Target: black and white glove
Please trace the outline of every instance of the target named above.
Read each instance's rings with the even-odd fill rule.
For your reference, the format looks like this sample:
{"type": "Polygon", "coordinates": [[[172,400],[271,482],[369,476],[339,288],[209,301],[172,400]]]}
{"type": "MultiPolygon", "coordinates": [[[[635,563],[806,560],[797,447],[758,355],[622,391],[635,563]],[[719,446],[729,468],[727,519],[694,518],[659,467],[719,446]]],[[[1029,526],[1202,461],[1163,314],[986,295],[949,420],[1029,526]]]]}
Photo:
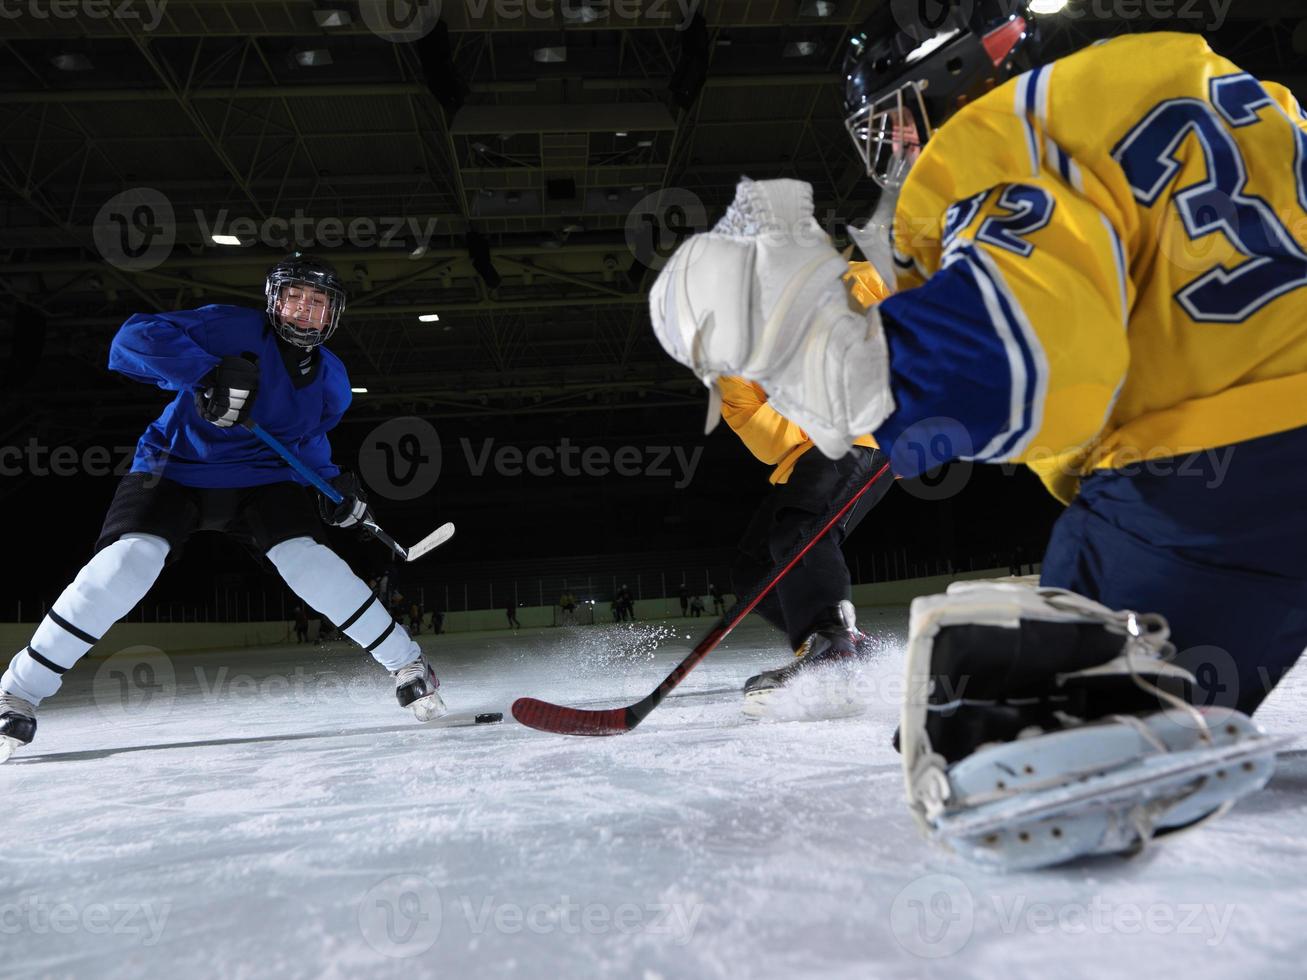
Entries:
{"type": "Polygon", "coordinates": [[[223,358],[218,366],[200,382],[200,386],[195,395],[197,409],[203,418],[218,427],[225,428],[245,422],[248,418],[257,394],[259,383],[259,370],[257,359],[250,355],[241,357],[231,356],[223,358]]]}
{"type": "Polygon", "coordinates": [[[370,516],[363,487],[354,473],[345,471],[330,481],[332,485],[344,498],[341,503],[335,504],[325,497],[319,497],[319,509],[323,521],[334,526],[345,528],[354,527],[370,516]]]}

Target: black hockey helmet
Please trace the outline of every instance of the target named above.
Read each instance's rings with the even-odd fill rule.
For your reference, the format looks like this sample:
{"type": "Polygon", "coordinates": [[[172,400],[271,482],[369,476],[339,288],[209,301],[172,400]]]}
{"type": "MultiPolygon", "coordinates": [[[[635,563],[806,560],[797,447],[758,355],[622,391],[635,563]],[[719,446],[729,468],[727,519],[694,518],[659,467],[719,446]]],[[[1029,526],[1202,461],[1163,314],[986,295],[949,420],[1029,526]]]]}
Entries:
{"type": "Polygon", "coordinates": [[[1031,0],[939,0],[931,5],[918,0],[889,0],[848,41],[843,67],[846,127],[869,176],[886,188],[900,185],[920,148],[950,115],[1011,76],[1018,68],[1017,57],[1028,63],[1034,47],[1034,22],[1029,10],[1031,0]]]}
{"type": "Polygon", "coordinates": [[[331,264],[296,251],[269,270],[265,286],[269,322],[284,340],[299,347],[312,348],[325,342],[337,328],[346,304],[346,293],[344,284],[331,264]],[[307,302],[299,316],[287,314],[284,299],[311,298],[311,290],[318,290],[326,295],[326,304],[307,302]],[[291,292],[283,295],[284,287],[293,287],[291,292]],[[298,286],[299,293],[293,291],[298,286]]]}

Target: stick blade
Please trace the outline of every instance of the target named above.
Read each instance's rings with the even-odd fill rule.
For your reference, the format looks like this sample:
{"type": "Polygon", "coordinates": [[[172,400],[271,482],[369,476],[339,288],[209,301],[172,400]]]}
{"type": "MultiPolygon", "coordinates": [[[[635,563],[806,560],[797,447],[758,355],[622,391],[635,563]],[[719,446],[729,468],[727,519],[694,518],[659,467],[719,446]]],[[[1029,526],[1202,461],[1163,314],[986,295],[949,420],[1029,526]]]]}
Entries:
{"type": "Polygon", "coordinates": [[[454,523],[446,523],[441,526],[407,550],[406,562],[414,561],[448,541],[454,536],[455,528],[454,523]]]}
{"type": "Polygon", "coordinates": [[[629,710],[625,708],[592,711],[556,705],[533,698],[523,697],[514,702],[510,711],[518,722],[533,729],[555,734],[599,736],[618,735],[631,730],[634,726],[629,710]]]}

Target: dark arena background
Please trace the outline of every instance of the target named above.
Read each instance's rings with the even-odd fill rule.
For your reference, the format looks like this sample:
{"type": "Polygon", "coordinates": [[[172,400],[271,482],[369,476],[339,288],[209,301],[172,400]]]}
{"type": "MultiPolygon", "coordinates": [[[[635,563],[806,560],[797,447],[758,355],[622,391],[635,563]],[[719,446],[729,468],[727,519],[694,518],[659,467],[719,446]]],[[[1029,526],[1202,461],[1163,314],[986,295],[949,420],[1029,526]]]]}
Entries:
{"type": "MultiPolygon", "coordinates": [[[[0,635],[6,664],[88,559],[139,435],[174,395],[107,370],[110,341],[129,316],[227,304],[262,309],[268,268],[297,249],[332,263],[348,288],[348,308],[328,346],[347,366],[354,402],[331,436],[334,461],[361,474],[378,521],[404,544],[451,520],[455,538],[411,566],[344,529],[323,536],[362,579],[402,594],[401,619],[419,606],[418,643],[437,669],[454,718],[501,711],[501,726],[424,734],[396,711],[386,674],[310,610],[309,644],[295,643],[296,597],[269,565],[223,534],[199,533],[41,714],[41,739],[0,776],[0,976],[610,976],[614,977],[1095,975],[1177,967],[1194,976],[1298,974],[1303,891],[1283,878],[1307,870],[1296,834],[1263,802],[1239,835],[1282,837],[1288,869],[1247,845],[1200,838],[1190,866],[1154,866],[1151,879],[1113,864],[1065,878],[969,876],[918,847],[892,748],[908,601],[960,577],[1034,574],[1061,506],[1025,467],[955,463],[895,486],[843,544],[862,624],[898,656],[863,719],[739,727],[739,687],[749,675],[790,661],[785,641],[754,616],[693,676],[700,684],[627,740],[552,741],[514,725],[507,708],[519,694],[607,708],[650,691],[715,621],[711,586],[732,600],[736,545],[769,490],[768,472],[724,423],[705,436],[706,388],[662,351],[650,327],[649,288],[677,245],[721,218],[741,176],[809,181],[817,218],[841,251],[878,200],[845,131],[840,68],[849,33],[882,6],[932,8],[935,0],[0,0],[0,635]],[[908,923],[940,909],[939,895],[967,926],[940,944],[908,923]],[[97,666],[145,644],[150,675],[97,666]],[[339,679],[347,704],[334,705],[330,686],[295,688],[304,677],[339,679]],[[681,584],[707,604],[703,618],[683,616],[681,584]],[[634,623],[613,624],[622,589],[634,596],[634,623]],[[705,755],[676,775],[678,753],[705,755]]],[[[1046,0],[1038,25],[1044,62],[1123,33],[1191,31],[1257,78],[1282,83],[1307,103],[1307,8],[1301,0],[1046,0]]]]}

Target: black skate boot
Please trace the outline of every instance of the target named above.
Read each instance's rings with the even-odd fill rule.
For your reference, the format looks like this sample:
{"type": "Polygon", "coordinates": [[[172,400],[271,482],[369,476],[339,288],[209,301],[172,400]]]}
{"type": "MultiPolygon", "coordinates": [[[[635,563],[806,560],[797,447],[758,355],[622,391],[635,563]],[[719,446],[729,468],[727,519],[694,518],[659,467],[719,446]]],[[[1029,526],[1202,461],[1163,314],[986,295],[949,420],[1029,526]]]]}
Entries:
{"type": "Polygon", "coordinates": [[[438,691],[440,683],[434,671],[423,655],[392,674],[396,684],[396,696],[400,706],[410,708],[419,722],[429,722],[444,715],[447,709],[438,691]]]}
{"type": "Polygon", "coordinates": [[[30,744],[35,736],[37,725],[34,704],[15,696],[0,692],[0,763],[6,761],[19,747],[30,744]]]}
{"type": "Polygon", "coordinates": [[[841,717],[860,712],[865,705],[848,690],[849,670],[829,669],[835,667],[849,668],[872,659],[874,652],[871,639],[857,629],[854,609],[851,603],[845,600],[830,610],[827,618],[807,639],[797,653],[797,659],[786,666],[751,676],[744,686],[745,703],[742,711],[748,716],[760,718],[813,719],[841,717]]]}

